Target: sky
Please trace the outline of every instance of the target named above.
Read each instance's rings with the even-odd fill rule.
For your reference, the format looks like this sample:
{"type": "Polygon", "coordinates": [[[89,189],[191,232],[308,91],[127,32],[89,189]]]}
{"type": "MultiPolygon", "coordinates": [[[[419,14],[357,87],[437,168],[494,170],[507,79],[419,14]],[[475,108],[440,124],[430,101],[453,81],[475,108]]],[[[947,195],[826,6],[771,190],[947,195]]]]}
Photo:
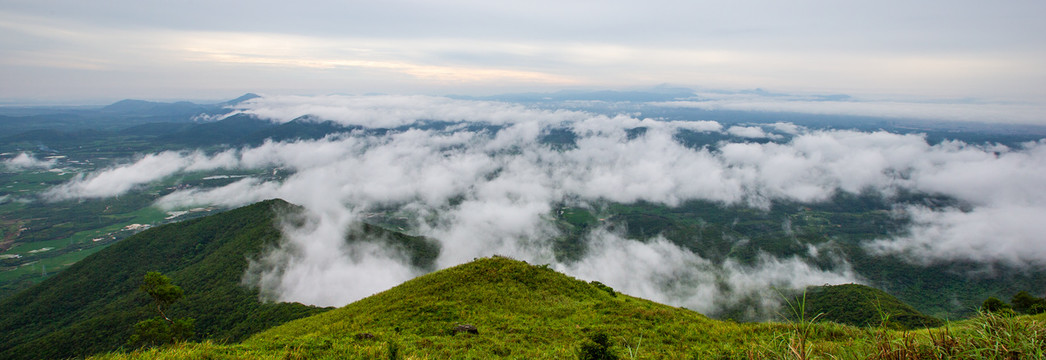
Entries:
{"type": "Polygon", "coordinates": [[[146,1],[4,0],[0,6],[0,103],[105,103],[125,98],[160,100],[187,99],[229,99],[246,92],[283,95],[359,94],[372,93],[445,95],[452,94],[481,95],[510,92],[573,89],[623,89],[668,84],[704,89],[768,89],[791,93],[839,93],[878,98],[956,100],[1039,104],[1046,94],[1046,24],[1040,18],[1046,11],[1043,1],[796,1],[474,1],[146,1]]]}

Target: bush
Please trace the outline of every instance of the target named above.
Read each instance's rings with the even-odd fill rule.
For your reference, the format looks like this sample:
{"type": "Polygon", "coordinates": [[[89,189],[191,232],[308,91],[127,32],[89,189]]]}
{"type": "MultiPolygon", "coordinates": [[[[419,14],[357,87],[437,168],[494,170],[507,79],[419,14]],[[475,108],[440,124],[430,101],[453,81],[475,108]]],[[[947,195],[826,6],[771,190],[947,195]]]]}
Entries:
{"type": "Polygon", "coordinates": [[[1011,306],[995,297],[990,297],[982,303],[981,310],[988,313],[1001,313],[1012,312],[1011,306]]]}
{"type": "Polygon", "coordinates": [[[193,336],[194,319],[188,318],[184,318],[176,319],[170,322],[160,318],[153,318],[137,322],[134,327],[134,333],[127,343],[133,347],[151,347],[171,343],[184,341],[193,336]]]}
{"type": "Polygon", "coordinates": [[[1026,314],[1037,314],[1046,311],[1046,299],[1034,297],[1025,291],[1020,291],[1011,298],[1011,303],[1014,310],[1019,313],[1026,314]]]}
{"type": "Polygon", "coordinates": [[[579,353],[579,360],[615,360],[619,358],[609,350],[611,344],[608,337],[605,333],[600,332],[594,334],[580,346],[579,353]]]}

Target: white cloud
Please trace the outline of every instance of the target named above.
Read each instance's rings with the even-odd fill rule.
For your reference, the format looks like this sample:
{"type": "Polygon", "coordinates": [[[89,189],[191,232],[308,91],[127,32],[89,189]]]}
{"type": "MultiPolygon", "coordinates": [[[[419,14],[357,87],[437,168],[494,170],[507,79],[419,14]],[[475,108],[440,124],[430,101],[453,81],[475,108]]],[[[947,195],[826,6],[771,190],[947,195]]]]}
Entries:
{"type": "Polygon", "coordinates": [[[50,188],[42,195],[46,198],[53,200],[61,200],[81,198],[102,198],[120,195],[138,186],[160,180],[166,177],[181,171],[207,170],[230,165],[231,154],[224,153],[211,157],[198,151],[186,154],[170,151],[146,155],[132,164],[113,167],[109,169],[86,176],[81,174],[64,184],[50,188]]]}
{"type": "Polygon", "coordinates": [[[1046,208],[1038,203],[1036,206],[1016,205],[978,207],[967,211],[952,208],[936,211],[921,207],[913,206],[906,209],[907,214],[911,216],[913,223],[907,234],[889,239],[881,239],[867,245],[868,250],[881,254],[901,254],[914,263],[927,264],[948,260],[965,260],[983,263],[999,263],[1019,267],[1032,266],[1038,268],[1046,267],[1046,244],[1042,240],[1042,234],[1046,233],[1046,224],[1042,220],[1046,214],[1046,208]]]}
{"type": "Polygon", "coordinates": [[[776,123],[770,124],[771,127],[780,132],[791,135],[797,135],[805,129],[800,126],[790,123],[778,122],[776,123]]]}
{"type": "Polygon", "coordinates": [[[765,132],[762,127],[754,126],[733,126],[728,128],[726,132],[734,136],[745,138],[762,139],[766,138],[771,139],[778,139],[782,136],[765,132]]]}
{"type": "Polygon", "coordinates": [[[586,280],[598,281],[627,294],[687,308],[708,314],[715,314],[753,296],[759,300],[759,308],[752,310],[751,318],[771,318],[780,304],[780,291],[801,290],[814,285],[852,283],[861,281],[845,263],[833,270],[821,270],[797,258],[778,259],[763,253],[753,265],[744,265],[732,260],[716,264],[670,242],[659,237],[647,242],[625,239],[601,229],[589,234],[588,246],[593,249],[577,262],[559,265],[558,269],[586,280]]]}
{"type": "MultiPolygon", "coordinates": [[[[555,263],[550,242],[558,233],[547,217],[556,204],[646,201],[674,205],[692,199],[766,208],[775,199],[809,202],[828,200],[836,191],[893,193],[903,190],[955,197],[970,210],[910,208],[914,224],[909,234],[876,242],[870,249],[883,253],[902,253],[932,259],[955,259],[1046,266],[1034,259],[1046,254],[1036,240],[1042,231],[1033,219],[1046,211],[1046,142],[1029,143],[1019,148],[973,146],[952,141],[930,146],[922,136],[838,130],[815,131],[773,123],[773,129],[796,134],[786,141],[764,143],[719,143],[714,149],[686,147],[673,138],[678,130],[723,131],[716,122],[671,122],[570,111],[535,110],[509,104],[428,98],[324,97],[314,99],[280,98],[274,102],[260,101],[246,108],[282,121],[318,112],[348,123],[390,126],[409,123],[416,116],[437,120],[482,122],[501,125],[501,131],[410,130],[376,136],[358,132],[309,141],[273,142],[209,156],[198,153],[162,153],[76,179],[49,191],[67,197],[111,196],[179,172],[215,168],[282,168],[293,173],[281,181],[248,178],[219,188],[176,191],[158,200],[163,207],[187,207],[205,204],[240,205],[276,196],[309,209],[310,228],[285,230],[288,240],[284,247],[257,261],[256,282],[280,299],[328,304],[348,303],[417,272],[400,262],[402,255],[368,245],[340,247],[346,229],[360,219],[359,214],[377,209],[400,208],[418,233],[437,239],[443,247],[437,266],[451,266],[479,256],[501,254],[538,262],[555,263]],[[577,134],[576,146],[560,151],[539,142],[540,135],[552,127],[565,127],[577,134]],[[390,272],[366,281],[352,279],[353,274],[390,266],[390,272]],[[340,287],[359,283],[321,295],[306,289],[340,287]],[[627,129],[646,126],[647,132],[630,137],[627,129]]],[[[719,303],[708,295],[728,291],[707,284],[712,273],[727,283],[731,294],[749,294],[770,286],[797,288],[805,285],[857,279],[845,266],[829,271],[814,268],[799,259],[762,258],[752,267],[726,261],[717,266],[660,240],[641,244],[603,232],[590,235],[594,248],[579,263],[556,265],[599,280],[614,273],[607,267],[622,267],[639,277],[615,276],[604,282],[634,294],[710,310],[719,303]],[[781,274],[802,274],[796,282],[781,274]],[[634,256],[632,264],[614,262],[634,256]]]]}
{"type": "Polygon", "coordinates": [[[238,111],[281,123],[306,115],[313,115],[319,119],[332,121],[344,125],[356,125],[374,128],[391,128],[413,124],[418,121],[469,122],[480,122],[497,125],[536,121],[551,123],[581,120],[588,116],[583,113],[565,110],[554,111],[536,110],[515,104],[496,102],[457,100],[443,97],[423,96],[401,96],[385,95],[381,96],[318,96],[314,97],[292,96],[269,96],[256,98],[240,104],[238,111]]]}
{"type": "Polygon", "coordinates": [[[54,166],[56,161],[54,159],[44,160],[35,159],[30,153],[23,152],[11,158],[5,160],[1,163],[6,167],[13,170],[32,169],[48,169],[54,166]]]}
{"type": "Polygon", "coordinates": [[[407,264],[406,257],[392,249],[383,247],[372,239],[352,239],[351,244],[345,241],[347,228],[360,225],[353,213],[339,206],[335,201],[329,207],[317,209],[313,202],[314,207],[299,214],[285,214],[285,217],[305,225],[283,224],[284,239],[281,245],[251,260],[243,280],[245,284],[258,287],[264,299],[288,302],[299,302],[321,306],[342,306],[350,302],[387,289],[392,285],[401,283],[421,274],[407,264]]]}

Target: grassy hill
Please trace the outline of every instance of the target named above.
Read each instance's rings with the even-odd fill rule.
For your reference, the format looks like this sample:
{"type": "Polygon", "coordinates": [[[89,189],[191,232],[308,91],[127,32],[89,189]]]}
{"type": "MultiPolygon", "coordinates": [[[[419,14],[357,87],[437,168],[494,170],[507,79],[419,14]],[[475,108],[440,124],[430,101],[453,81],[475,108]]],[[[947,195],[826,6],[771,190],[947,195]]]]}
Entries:
{"type": "Polygon", "coordinates": [[[909,305],[900,301],[895,297],[881,290],[858,284],[816,286],[808,288],[805,294],[805,308],[806,316],[810,317],[820,315],[820,320],[829,321],[861,327],[878,326],[885,322],[887,326],[902,329],[919,329],[927,327],[937,327],[943,324],[941,320],[921,313],[909,305]]]}
{"type": "Polygon", "coordinates": [[[270,200],[208,217],[157,227],[132,236],[90,256],[39,284],[0,302],[0,359],[61,358],[114,350],[124,345],[137,321],[155,316],[155,310],[149,298],[137,289],[147,271],[159,271],[168,275],[185,290],[186,297],[174,305],[170,311],[176,317],[188,316],[196,319],[196,340],[238,341],[256,332],[289,320],[321,312],[325,309],[290,303],[261,304],[257,292],[240,284],[250,256],[275,243],[281,235],[274,223],[276,212],[293,206],[280,200],[270,200]]]}
{"type": "Polygon", "coordinates": [[[881,327],[863,328],[830,323],[737,323],[710,319],[698,313],[616,293],[602,284],[580,281],[545,267],[494,256],[425,275],[347,306],[266,330],[238,344],[188,343],[124,353],[110,353],[95,357],[101,359],[199,358],[222,359],[566,359],[591,358],[593,349],[607,351],[613,358],[662,359],[837,358],[865,359],[978,358],[1039,358],[1046,353],[1044,316],[1007,318],[988,315],[936,329],[896,331],[881,327]],[[605,335],[605,347],[594,341],[605,335]]]}
{"type": "MultiPolygon", "coordinates": [[[[597,333],[607,334],[618,348],[630,344],[652,358],[687,352],[721,353],[739,348],[753,337],[771,338],[781,325],[742,325],[712,320],[698,313],[620,294],[607,287],[574,279],[545,267],[500,257],[484,258],[416,278],[391,289],[338,309],[315,316],[290,322],[256,335],[241,344],[224,347],[208,344],[177,356],[195,357],[210,354],[220,357],[249,358],[281,357],[298,358],[386,358],[392,348],[406,358],[574,358],[578,343],[597,333]],[[456,327],[473,325],[477,333],[455,332],[456,327]],[[692,344],[705,344],[701,349],[692,348],[692,344]]],[[[129,356],[153,357],[155,353],[143,352],[129,356]]]]}

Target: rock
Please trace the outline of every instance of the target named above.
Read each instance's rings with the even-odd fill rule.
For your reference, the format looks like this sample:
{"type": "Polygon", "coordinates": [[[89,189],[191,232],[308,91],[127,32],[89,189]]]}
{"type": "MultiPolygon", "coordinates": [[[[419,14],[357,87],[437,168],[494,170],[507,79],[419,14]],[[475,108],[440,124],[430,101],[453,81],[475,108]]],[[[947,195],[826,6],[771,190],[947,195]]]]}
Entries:
{"type": "Polygon", "coordinates": [[[452,334],[463,333],[478,334],[478,330],[476,326],[469,324],[459,324],[452,329],[452,334]]]}

